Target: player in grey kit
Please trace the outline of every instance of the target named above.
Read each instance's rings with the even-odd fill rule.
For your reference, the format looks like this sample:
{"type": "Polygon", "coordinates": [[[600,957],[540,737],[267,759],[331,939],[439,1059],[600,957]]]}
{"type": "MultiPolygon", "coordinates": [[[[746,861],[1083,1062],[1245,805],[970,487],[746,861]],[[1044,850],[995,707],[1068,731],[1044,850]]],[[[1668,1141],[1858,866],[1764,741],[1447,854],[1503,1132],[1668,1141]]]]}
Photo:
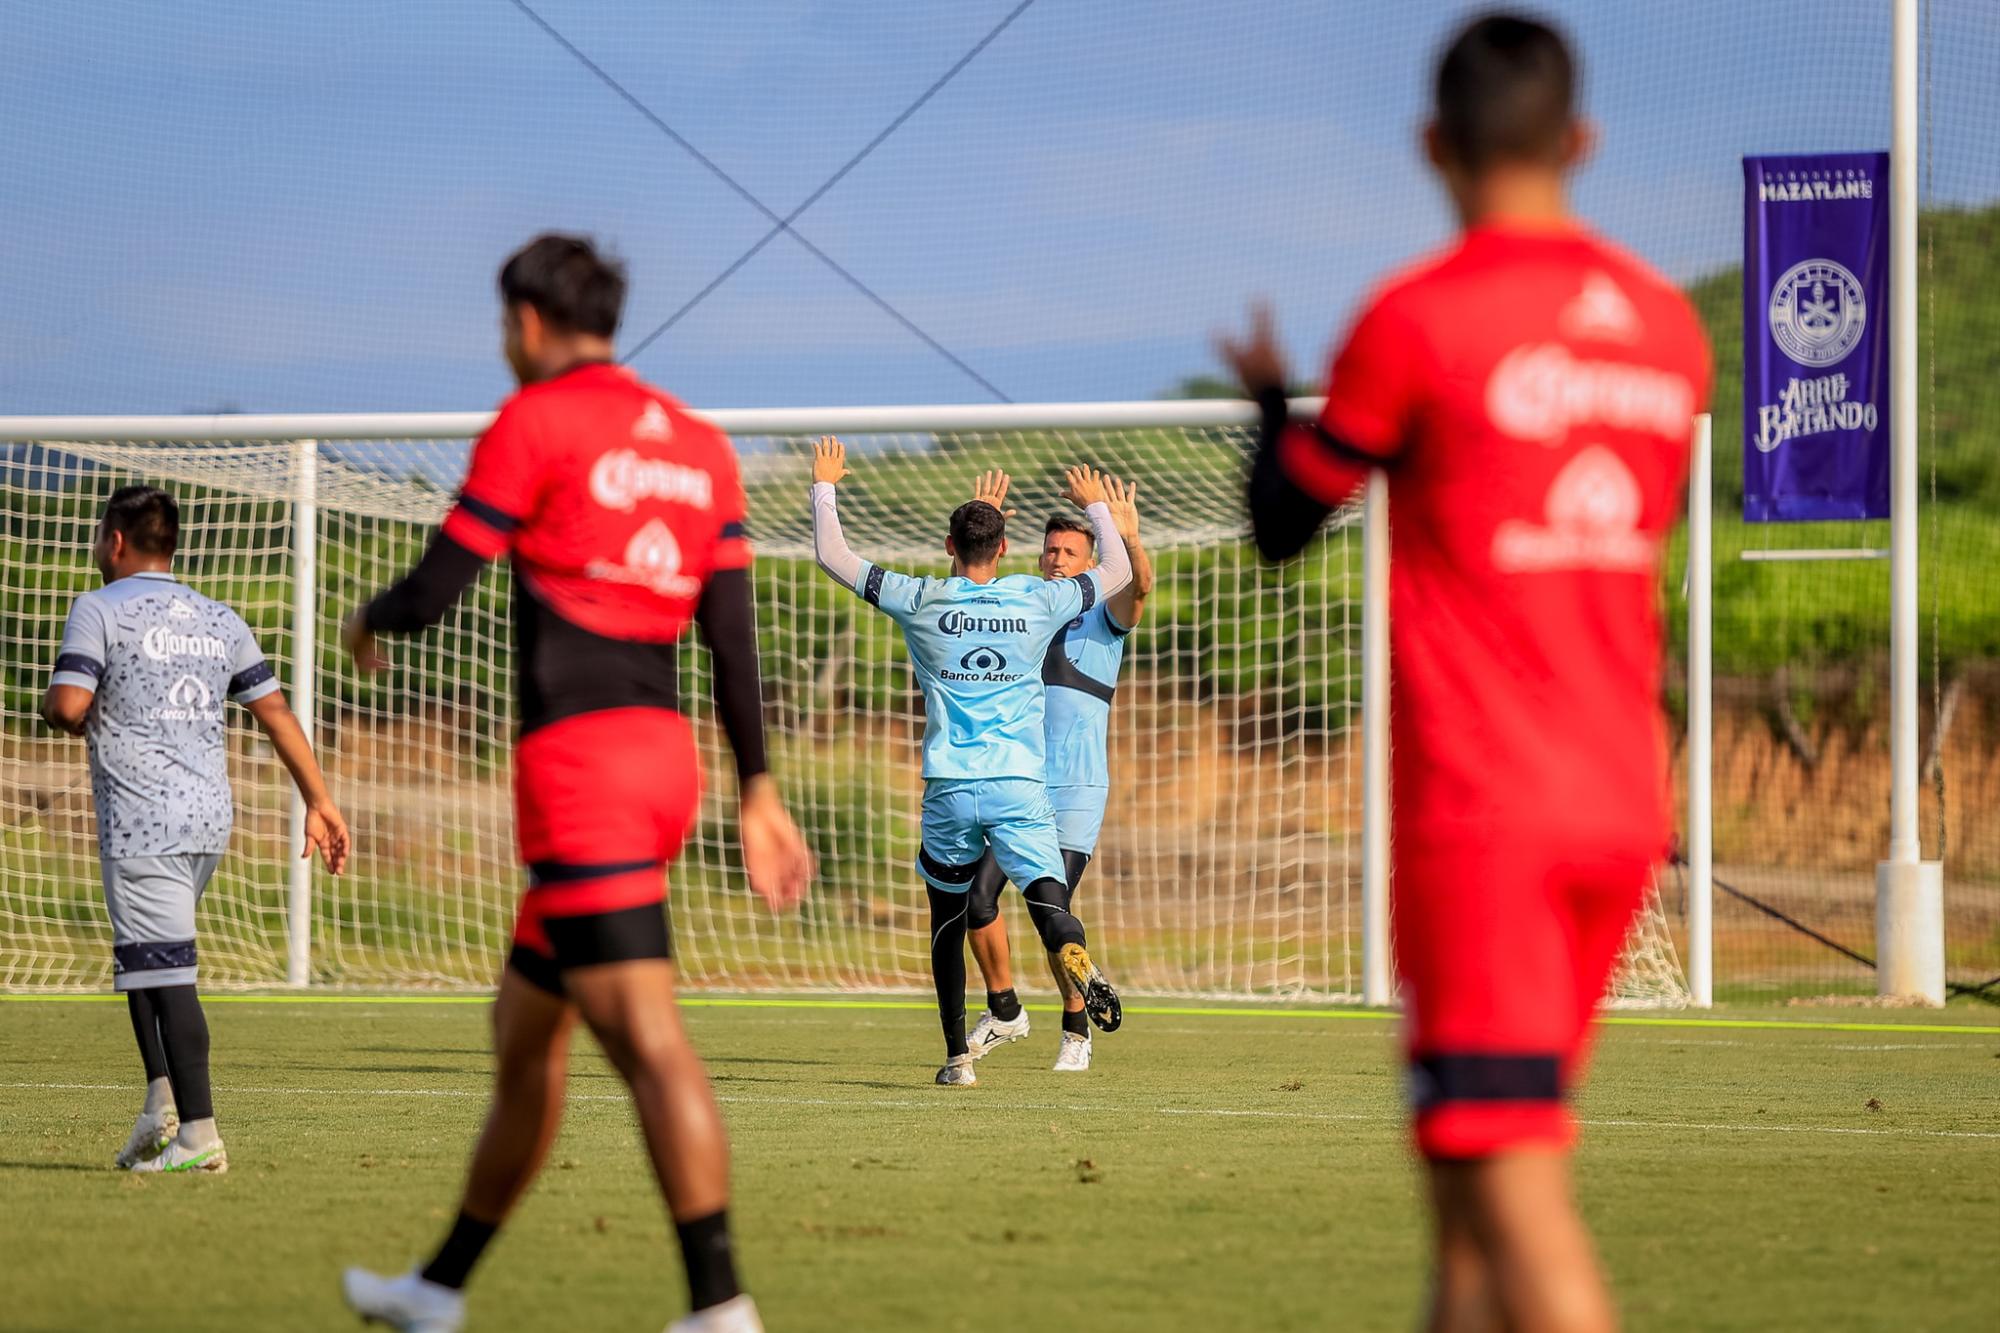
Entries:
{"type": "Polygon", "coordinates": [[[349,832],[327,789],[313,752],[247,625],[234,611],[185,587],[170,573],[179,533],[178,506],[159,488],[133,485],[113,492],[96,533],[92,553],[107,586],[80,596],[72,607],[41,714],[52,727],[88,740],[102,879],[113,927],[115,987],[125,994],[148,1081],[145,1105],[116,1165],[140,1172],[227,1171],[228,1157],[215,1127],[208,1065],[209,1033],[196,993],[195,907],[226,848],[234,816],[225,755],[224,698],[235,698],[258,721],[307,802],[305,856],[317,848],[330,872],[340,874],[348,856],[349,832]]]}

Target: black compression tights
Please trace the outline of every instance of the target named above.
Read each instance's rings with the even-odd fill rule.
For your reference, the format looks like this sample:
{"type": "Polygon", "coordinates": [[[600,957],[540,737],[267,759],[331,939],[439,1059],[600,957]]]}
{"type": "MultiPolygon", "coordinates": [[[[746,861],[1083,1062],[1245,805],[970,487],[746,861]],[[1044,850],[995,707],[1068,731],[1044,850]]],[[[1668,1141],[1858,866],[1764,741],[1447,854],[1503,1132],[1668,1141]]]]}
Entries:
{"type": "Polygon", "coordinates": [[[940,1020],[949,1056],[966,1055],[965,991],[967,976],[964,947],[967,927],[968,896],[965,892],[949,893],[927,886],[931,915],[931,961],[940,1020]]]}

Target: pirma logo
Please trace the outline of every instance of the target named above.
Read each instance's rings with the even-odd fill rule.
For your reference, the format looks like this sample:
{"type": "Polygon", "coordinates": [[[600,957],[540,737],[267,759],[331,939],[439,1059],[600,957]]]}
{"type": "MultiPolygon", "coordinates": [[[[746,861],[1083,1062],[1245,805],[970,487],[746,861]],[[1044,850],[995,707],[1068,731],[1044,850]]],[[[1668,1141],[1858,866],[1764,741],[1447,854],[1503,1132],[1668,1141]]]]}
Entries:
{"type": "Polygon", "coordinates": [[[1005,670],[1008,662],[1003,655],[991,648],[982,646],[971,650],[960,659],[961,667],[970,672],[984,672],[991,673],[1005,670]]]}
{"type": "Polygon", "coordinates": [[[1772,339],[1789,358],[1803,366],[1821,368],[1834,365],[1846,357],[1858,343],[1865,328],[1867,316],[1865,296],[1856,275],[1840,264],[1826,258],[1803,261],[1787,270],[1774,287],[1768,309],[1768,321],[1772,339]]]}

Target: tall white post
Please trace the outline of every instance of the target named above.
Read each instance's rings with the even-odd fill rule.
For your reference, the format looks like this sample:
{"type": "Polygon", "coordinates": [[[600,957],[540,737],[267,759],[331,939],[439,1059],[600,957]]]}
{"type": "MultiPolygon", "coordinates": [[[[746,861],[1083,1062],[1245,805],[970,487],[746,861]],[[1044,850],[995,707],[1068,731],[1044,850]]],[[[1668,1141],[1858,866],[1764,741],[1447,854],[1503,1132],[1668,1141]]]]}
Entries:
{"type": "Polygon", "coordinates": [[[1942,864],[1922,862],[1918,823],[1919,755],[1918,711],[1919,597],[1917,414],[1918,42],[1918,0],[1894,0],[1892,14],[1892,97],[1890,247],[1891,488],[1890,633],[1891,826],[1888,858],[1877,867],[1878,993],[1944,1003],[1942,864]]]}
{"type": "Polygon", "coordinates": [[[1711,416],[1704,413],[1694,419],[1689,489],[1687,577],[1687,692],[1688,876],[1686,918],[1688,945],[1687,971],[1691,1004],[1701,1008],[1713,1007],[1713,756],[1713,469],[1711,416]]]}
{"type": "Polygon", "coordinates": [[[1362,654],[1362,998],[1365,1005],[1386,1006],[1393,1002],[1390,930],[1390,842],[1389,717],[1391,685],[1389,663],[1389,541],[1388,484],[1384,472],[1371,472],[1363,496],[1362,654]]]}
{"type": "MultiPolygon", "coordinates": [[[[293,585],[291,705],[309,744],[316,744],[317,692],[317,497],[318,441],[307,439],[295,442],[292,525],[293,585]]],[[[306,809],[303,799],[294,788],[291,798],[289,865],[287,985],[305,987],[310,981],[313,863],[303,858],[306,809]]]]}

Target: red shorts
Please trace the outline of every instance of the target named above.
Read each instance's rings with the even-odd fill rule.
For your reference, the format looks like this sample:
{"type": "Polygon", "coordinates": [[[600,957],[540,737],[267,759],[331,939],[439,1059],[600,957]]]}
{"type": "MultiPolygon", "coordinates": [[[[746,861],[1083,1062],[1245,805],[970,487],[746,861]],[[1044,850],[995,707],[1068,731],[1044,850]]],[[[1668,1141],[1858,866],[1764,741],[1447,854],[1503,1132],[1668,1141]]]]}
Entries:
{"type": "Polygon", "coordinates": [[[1653,858],[1636,855],[1551,855],[1547,848],[1524,847],[1513,853],[1465,845],[1399,847],[1395,867],[1395,946],[1406,1011],[1405,1032],[1417,1146],[1428,1158],[1476,1158],[1535,1144],[1566,1148],[1575,1136],[1566,1098],[1582,1077],[1595,1014],[1632,921],[1652,880],[1653,858]]]}
{"type": "Polygon", "coordinates": [[[620,708],[577,715],[540,727],[522,739],[515,755],[516,838],[530,877],[516,920],[512,965],[549,990],[562,968],[669,954],[664,912],[665,867],[677,856],[699,812],[701,769],[691,727],[682,715],[661,708],[620,708]]]}

